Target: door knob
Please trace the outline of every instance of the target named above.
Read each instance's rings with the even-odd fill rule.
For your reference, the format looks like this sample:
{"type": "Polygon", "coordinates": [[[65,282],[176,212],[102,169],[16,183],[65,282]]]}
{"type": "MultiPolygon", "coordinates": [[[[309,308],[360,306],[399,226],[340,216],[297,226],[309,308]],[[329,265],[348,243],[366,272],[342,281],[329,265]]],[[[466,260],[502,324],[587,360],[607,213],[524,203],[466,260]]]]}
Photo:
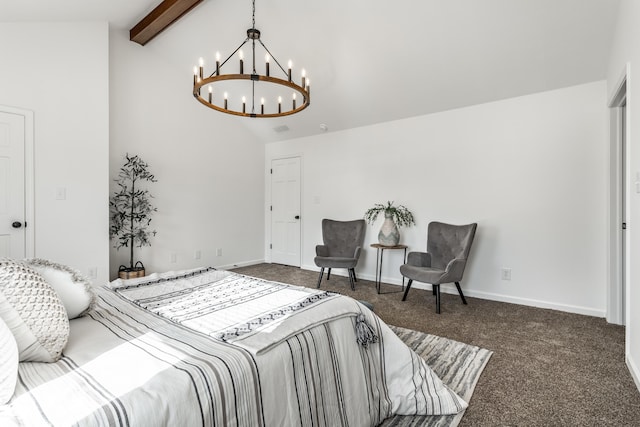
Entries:
{"type": "Polygon", "coordinates": [[[300,217],[301,216],[297,215],[296,214],[295,219],[300,219],[300,217]]]}
{"type": "Polygon", "coordinates": [[[12,224],[12,227],[18,229],[16,228],[20,228],[22,227],[22,223],[18,221],[14,221],[12,224]]]}

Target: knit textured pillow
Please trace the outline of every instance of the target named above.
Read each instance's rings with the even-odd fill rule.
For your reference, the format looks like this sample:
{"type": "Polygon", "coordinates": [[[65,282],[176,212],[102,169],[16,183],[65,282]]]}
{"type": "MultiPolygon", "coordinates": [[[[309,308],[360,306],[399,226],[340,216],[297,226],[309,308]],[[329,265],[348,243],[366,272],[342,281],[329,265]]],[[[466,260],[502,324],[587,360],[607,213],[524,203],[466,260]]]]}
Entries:
{"type": "Polygon", "coordinates": [[[46,260],[37,258],[24,260],[25,263],[39,273],[51,286],[55,290],[63,304],[70,320],[84,315],[92,308],[95,303],[95,295],[89,280],[77,271],[67,266],[59,264],[46,260]]]}
{"type": "Polygon", "coordinates": [[[65,309],[57,294],[49,284],[34,270],[22,263],[9,259],[0,259],[0,316],[14,335],[18,348],[20,361],[54,362],[59,359],[68,339],[69,333],[69,323],[65,309]]]}
{"type": "Polygon", "coordinates": [[[0,349],[3,349],[0,352],[0,405],[6,403],[10,400],[14,393],[17,380],[18,366],[19,361],[18,356],[17,344],[13,335],[2,319],[0,319],[0,349]]]}

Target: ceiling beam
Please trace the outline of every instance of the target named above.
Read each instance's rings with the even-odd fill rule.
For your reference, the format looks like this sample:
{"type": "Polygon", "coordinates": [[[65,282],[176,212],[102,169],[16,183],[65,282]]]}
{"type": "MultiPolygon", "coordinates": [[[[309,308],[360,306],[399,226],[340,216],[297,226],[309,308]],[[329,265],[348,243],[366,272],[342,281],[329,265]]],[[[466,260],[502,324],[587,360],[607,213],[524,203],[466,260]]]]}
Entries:
{"type": "Polygon", "coordinates": [[[203,0],[163,0],[155,9],[146,16],[130,30],[130,40],[138,43],[143,46],[183,16],[203,0]]]}

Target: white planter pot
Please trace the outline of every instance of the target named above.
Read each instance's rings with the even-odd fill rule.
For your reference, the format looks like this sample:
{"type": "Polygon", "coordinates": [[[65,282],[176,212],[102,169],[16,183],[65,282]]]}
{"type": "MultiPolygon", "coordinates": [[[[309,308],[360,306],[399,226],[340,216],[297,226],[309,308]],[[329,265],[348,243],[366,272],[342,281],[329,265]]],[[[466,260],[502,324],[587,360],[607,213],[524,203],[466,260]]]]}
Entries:
{"type": "Polygon", "coordinates": [[[382,225],[378,235],[378,239],[380,244],[386,246],[394,246],[398,245],[400,237],[399,230],[396,224],[390,216],[385,215],[385,219],[382,225]]]}

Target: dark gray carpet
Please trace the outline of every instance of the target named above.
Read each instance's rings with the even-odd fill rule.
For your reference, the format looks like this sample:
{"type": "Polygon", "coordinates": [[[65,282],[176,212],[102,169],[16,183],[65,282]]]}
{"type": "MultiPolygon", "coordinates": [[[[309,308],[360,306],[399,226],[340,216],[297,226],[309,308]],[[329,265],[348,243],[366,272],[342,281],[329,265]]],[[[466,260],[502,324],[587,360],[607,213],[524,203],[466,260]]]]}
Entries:
{"type": "MultiPolygon", "coordinates": [[[[371,302],[377,314],[387,323],[451,339],[490,350],[494,352],[480,377],[467,410],[459,426],[640,426],[640,394],[633,381],[624,362],[624,327],[608,324],[604,319],[467,297],[468,305],[463,305],[458,295],[442,294],[442,315],[435,314],[435,298],[430,291],[412,289],[406,301],[401,301],[402,293],[376,294],[374,282],[359,280],[356,284],[356,290],[351,292],[347,277],[332,275],[330,282],[323,280],[322,288],[371,302]]],[[[273,264],[261,264],[234,270],[244,274],[304,286],[315,287],[317,276],[315,272],[273,264]]],[[[382,292],[399,291],[400,287],[382,284],[382,292]]]]}

